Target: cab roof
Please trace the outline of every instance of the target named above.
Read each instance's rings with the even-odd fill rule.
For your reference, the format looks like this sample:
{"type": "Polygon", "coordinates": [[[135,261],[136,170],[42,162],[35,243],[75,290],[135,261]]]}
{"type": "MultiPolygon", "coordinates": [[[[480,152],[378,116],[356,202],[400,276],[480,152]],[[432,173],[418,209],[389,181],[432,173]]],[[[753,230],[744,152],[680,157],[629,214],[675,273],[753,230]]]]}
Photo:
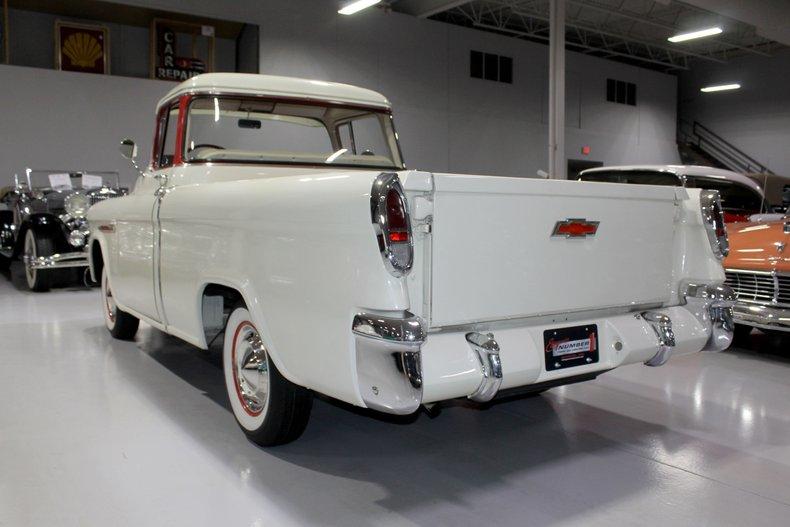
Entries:
{"type": "Polygon", "coordinates": [[[649,171],[671,173],[680,176],[689,176],[706,177],[714,179],[724,179],[736,182],[753,189],[761,195],[763,195],[763,191],[760,185],[752,179],[741,173],[713,167],[694,165],[625,165],[621,166],[607,166],[588,169],[581,172],[579,175],[600,172],[623,171],[649,171]]]}
{"type": "Polygon", "coordinates": [[[374,91],[346,84],[290,77],[240,73],[208,73],[196,76],[177,85],[158,103],[157,108],[171,101],[175,97],[188,93],[216,94],[220,93],[249,94],[279,97],[288,97],[319,101],[351,104],[389,109],[392,105],[383,95],[374,91]]]}

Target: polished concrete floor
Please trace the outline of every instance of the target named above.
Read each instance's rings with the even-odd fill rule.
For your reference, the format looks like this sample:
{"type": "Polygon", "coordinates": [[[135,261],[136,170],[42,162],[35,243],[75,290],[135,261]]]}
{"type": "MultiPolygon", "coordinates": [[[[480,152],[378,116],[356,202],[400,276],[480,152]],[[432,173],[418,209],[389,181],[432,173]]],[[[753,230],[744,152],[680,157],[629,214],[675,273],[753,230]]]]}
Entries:
{"type": "Polygon", "coordinates": [[[433,418],[425,414],[403,421],[375,417],[326,400],[317,400],[309,427],[299,442],[266,451],[246,442],[227,407],[218,358],[143,326],[135,343],[113,341],[102,326],[97,290],[74,288],[39,294],[24,292],[17,268],[11,278],[0,276],[0,526],[110,526],[459,525],[790,525],[790,340],[754,334],[746,349],[677,358],[662,368],[627,366],[584,384],[550,390],[542,396],[499,403],[485,410],[457,403],[433,418]]]}

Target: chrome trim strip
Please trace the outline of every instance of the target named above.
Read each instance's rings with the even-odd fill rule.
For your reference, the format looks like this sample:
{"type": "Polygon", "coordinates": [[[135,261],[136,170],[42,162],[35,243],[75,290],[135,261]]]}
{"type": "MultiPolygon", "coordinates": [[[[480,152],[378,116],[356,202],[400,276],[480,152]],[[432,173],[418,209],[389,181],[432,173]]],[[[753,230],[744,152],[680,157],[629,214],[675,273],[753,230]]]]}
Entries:
{"type": "Polygon", "coordinates": [[[89,267],[88,256],[86,252],[73,252],[51,255],[53,256],[32,258],[28,256],[23,256],[23,261],[28,269],[33,269],[73,268],[76,267],[89,267]]]}
{"type": "Polygon", "coordinates": [[[500,355],[500,348],[492,333],[485,334],[476,332],[472,332],[465,335],[467,341],[474,352],[475,352],[481,367],[482,378],[479,386],[468,398],[477,402],[487,402],[494,398],[499,390],[502,382],[502,367],[500,355]]]}
{"type": "Polygon", "coordinates": [[[734,320],[736,323],[755,327],[765,329],[784,331],[790,332],[790,309],[777,308],[769,306],[736,304],[733,309],[734,320]]]}
{"type": "Polygon", "coordinates": [[[399,318],[362,312],[355,315],[352,324],[352,333],[365,337],[390,342],[414,344],[422,344],[426,338],[426,330],[425,325],[421,318],[408,312],[404,312],[405,317],[399,318]]]}
{"type": "Polygon", "coordinates": [[[648,366],[660,366],[666,363],[670,357],[676,344],[675,338],[670,317],[660,312],[654,311],[646,311],[641,315],[654,331],[658,340],[658,351],[652,358],[644,363],[648,366]]]}

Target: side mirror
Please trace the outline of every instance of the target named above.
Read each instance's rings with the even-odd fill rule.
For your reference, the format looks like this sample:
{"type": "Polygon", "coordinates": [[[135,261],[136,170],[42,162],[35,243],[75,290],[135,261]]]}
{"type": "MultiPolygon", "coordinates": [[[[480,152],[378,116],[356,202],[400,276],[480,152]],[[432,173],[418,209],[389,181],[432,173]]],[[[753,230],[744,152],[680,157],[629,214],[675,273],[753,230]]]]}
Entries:
{"type": "Polygon", "coordinates": [[[128,138],[122,140],[119,146],[119,151],[123,157],[129,160],[134,160],[137,155],[137,147],[134,141],[128,138]]]}

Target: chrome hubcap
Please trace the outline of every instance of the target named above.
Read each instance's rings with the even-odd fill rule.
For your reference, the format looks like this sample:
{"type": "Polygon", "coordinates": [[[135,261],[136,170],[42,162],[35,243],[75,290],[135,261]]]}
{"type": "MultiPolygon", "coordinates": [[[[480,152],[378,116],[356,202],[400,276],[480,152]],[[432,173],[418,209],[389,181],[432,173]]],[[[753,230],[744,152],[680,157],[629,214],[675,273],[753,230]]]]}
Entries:
{"type": "Polygon", "coordinates": [[[25,271],[28,284],[31,288],[36,280],[37,269],[31,267],[31,264],[37,257],[36,247],[34,237],[29,230],[25,238],[24,251],[25,271]]]}
{"type": "Polygon", "coordinates": [[[103,277],[103,288],[106,312],[108,317],[111,322],[115,321],[116,304],[111,290],[108,281],[106,272],[103,277]]]}
{"type": "Polygon", "coordinates": [[[252,325],[246,322],[239,327],[237,336],[235,340],[232,360],[233,362],[235,387],[238,396],[246,412],[252,416],[259,416],[265,408],[268,399],[269,383],[268,358],[267,353],[258,333],[252,325]]]}

